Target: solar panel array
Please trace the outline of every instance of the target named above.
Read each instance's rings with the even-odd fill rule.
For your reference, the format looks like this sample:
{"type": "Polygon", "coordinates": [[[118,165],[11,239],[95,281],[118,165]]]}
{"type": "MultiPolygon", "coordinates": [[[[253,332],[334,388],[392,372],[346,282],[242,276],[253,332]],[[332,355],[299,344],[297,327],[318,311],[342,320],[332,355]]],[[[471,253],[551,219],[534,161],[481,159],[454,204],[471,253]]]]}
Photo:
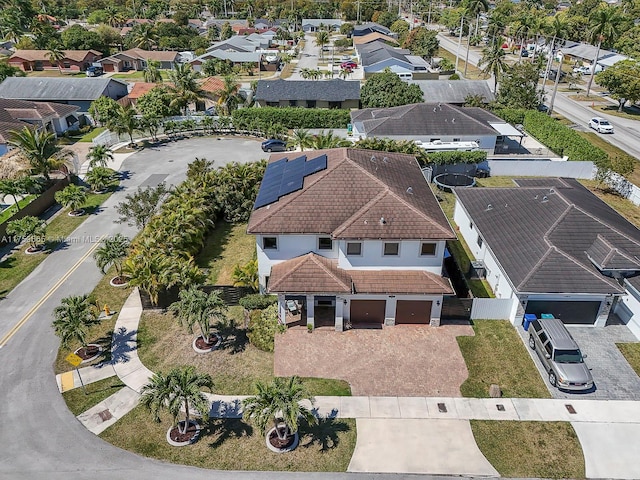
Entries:
{"type": "Polygon", "coordinates": [[[303,185],[304,177],[325,169],[327,168],[327,155],[322,155],[307,161],[306,154],[291,160],[284,158],[268,164],[254,206],[254,210],[274,202],[283,196],[302,189],[303,185]]]}

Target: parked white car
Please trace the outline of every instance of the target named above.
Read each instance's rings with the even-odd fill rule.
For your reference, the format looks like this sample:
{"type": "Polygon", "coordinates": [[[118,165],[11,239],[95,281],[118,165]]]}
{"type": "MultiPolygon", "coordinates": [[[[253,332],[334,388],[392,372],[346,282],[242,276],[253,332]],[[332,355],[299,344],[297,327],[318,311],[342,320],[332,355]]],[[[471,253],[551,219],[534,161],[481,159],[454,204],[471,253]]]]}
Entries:
{"type": "MultiPolygon", "coordinates": [[[[590,64],[589,66],[580,66],[573,69],[574,74],[575,73],[579,73],[583,75],[591,75],[593,72],[593,68],[590,64]]],[[[599,73],[603,70],[602,66],[598,64],[595,69],[595,73],[599,73]]]]}
{"type": "Polygon", "coordinates": [[[614,127],[607,120],[600,117],[593,117],[589,123],[589,127],[595,130],[600,133],[609,133],[614,134],[614,127]]]}

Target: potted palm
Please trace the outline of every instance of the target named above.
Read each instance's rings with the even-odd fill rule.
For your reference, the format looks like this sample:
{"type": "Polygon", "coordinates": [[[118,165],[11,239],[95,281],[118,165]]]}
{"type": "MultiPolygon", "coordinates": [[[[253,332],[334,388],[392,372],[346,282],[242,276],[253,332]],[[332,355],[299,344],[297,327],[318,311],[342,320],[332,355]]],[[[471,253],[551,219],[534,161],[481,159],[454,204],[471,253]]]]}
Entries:
{"type": "Polygon", "coordinates": [[[29,245],[25,250],[25,253],[30,254],[38,253],[44,251],[45,245],[46,222],[45,221],[33,216],[25,216],[23,218],[9,222],[7,228],[7,233],[14,236],[16,240],[26,240],[29,245]]]}
{"type": "Polygon", "coordinates": [[[84,295],[74,296],[63,298],[60,305],[54,309],[54,320],[52,324],[56,335],[61,338],[61,345],[65,348],[69,346],[72,342],[77,342],[81,344],[80,348],[76,349],[74,353],[83,359],[83,363],[95,359],[100,353],[102,349],[99,344],[91,344],[87,343],[88,328],[100,322],[95,306],[90,303],[88,295],[84,295]]]}
{"type": "Polygon", "coordinates": [[[86,180],[89,184],[93,192],[99,194],[104,193],[107,191],[113,180],[115,175],[115,171],[109,168],[97,166],[91,169],[86,176],[86,180]]]}

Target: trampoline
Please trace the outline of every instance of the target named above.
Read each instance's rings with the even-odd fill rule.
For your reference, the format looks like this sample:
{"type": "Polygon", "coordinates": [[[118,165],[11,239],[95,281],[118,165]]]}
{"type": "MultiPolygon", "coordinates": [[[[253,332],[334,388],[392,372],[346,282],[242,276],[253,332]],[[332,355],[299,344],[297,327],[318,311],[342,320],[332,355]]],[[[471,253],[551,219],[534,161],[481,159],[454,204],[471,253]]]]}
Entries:
{"type": "Polygon", "coordinates": [[[453,187],[461,187],[466,188],[475,186],[476,182],[475,178],[471,176],[465,174],[453,173],[445,173],[436,176],[433,180],[439,189],[443,190],[446,192],[451,192],[453,187]]]}

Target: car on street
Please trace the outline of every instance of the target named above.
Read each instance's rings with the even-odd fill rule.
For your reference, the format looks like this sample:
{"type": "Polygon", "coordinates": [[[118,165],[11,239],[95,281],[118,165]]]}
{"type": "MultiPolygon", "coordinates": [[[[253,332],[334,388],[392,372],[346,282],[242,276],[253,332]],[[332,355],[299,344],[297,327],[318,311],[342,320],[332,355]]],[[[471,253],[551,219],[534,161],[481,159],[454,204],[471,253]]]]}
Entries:
{"type": "Polygon", "coordinates": [[[264,152],[283,152],[288,150],[287,144],[284,140],[276,139],[272,138],[262,142],[261,147],[264,152]]]}
{"type": "Polygon", "coordinates": [[[614,129],[613,125],[609,123],[606,119],[599,117],[593,117],[589,123],[589,127],[595,130],[600,133],[609,133],[614,134],[614,129]]]}
{"type": "Polygon", "coordinates": [[[348,69],[352,70],[356,68],[357,68],[357,63],[356,63],[352,61],[346,61],[341,64],[341,68],[344,69],[348,69]]]}

